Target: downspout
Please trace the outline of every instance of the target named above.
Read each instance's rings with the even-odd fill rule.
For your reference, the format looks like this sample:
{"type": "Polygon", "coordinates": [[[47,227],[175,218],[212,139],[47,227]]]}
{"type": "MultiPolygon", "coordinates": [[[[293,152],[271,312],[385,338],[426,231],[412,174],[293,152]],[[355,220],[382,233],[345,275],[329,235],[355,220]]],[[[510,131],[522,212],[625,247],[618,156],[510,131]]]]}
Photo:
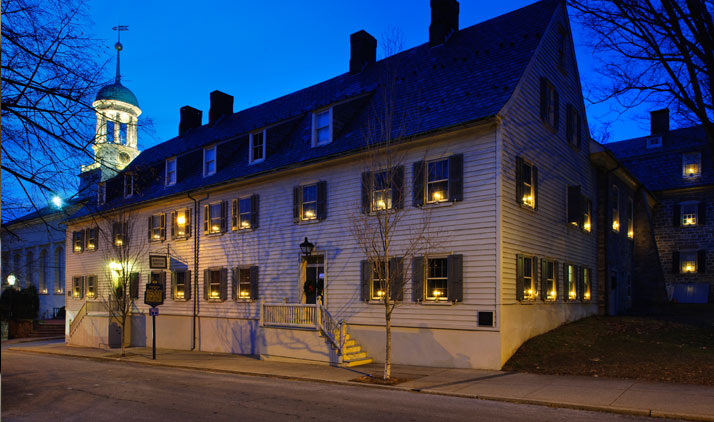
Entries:
{"type": "Polygon", "coordinates": [[[196,350],[197,336],[197,323],[198,301],[198,280],[199,258],[198,241],[199,231],[199,227],[198,223],[199,219],[199,213],[198,204],[201,200],[192,197],[190,191],[187,195],[189,199],[193,200],[194,204],[193,218],[194,222],[194,229],[193,233],[194,241],[194,283],[193,305],[192,328],[192,336],[191,351],[196,350]]]}

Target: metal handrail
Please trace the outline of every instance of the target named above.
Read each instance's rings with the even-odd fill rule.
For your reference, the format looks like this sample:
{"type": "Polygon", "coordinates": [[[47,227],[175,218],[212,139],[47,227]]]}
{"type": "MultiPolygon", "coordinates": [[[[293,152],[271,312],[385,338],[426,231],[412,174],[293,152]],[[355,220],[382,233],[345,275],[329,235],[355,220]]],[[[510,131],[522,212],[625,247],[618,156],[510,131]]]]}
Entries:
{"type": "Polygon", "coordinates": [[[318,327],[323,334],[329,339],[338,351],[338,355],[342,355],[343,345],[344,345],[343,326],[344,322],[336,320],[322,304],[321,301],[318,301],[319,315],[318,327]]]}

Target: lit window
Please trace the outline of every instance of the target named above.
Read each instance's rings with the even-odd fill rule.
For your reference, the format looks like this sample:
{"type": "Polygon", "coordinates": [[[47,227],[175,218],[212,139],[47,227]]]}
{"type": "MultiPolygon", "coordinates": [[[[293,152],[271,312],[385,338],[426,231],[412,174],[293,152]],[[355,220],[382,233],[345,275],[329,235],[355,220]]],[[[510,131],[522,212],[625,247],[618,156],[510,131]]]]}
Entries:
{"type": "Polygon", "coordinates": [[[535,185],[537,182],[537,171],[534,165],[523,160],[522,158],[518,157],[517,162],[517,197],[519,202],[525,207],[535,209],[536,203],[536,194],[535,185]]]}
{"type": "Polygon", "coordinates": [[[583,300],[588,301],[590,301],[591,297],[591,269],[589,268],[584,268],[583,271],[583,300]]]}
{"type": "Polygon", "coordinates": [[[79,253],[83,252],[84,248],[84,232],[82,231],[75,231],[77,232],[73,232],[73,250],[75,253],[79,253]]]}
{"type": "Polygon", "coordinates": [[[634,206],[632,198],[628,199],[627,220],[627,236],[630,240],[634,238],[634,206]]]}
{"type": "Polygon", "coordinates": [[[696,226],[698,222],[698,204],[694,203],[681,204],[682,226],[696,226]]]}
{"type": "Polygon", "coordinates": [[[427,263],[426,292],[426,299],[429,300],[437,301],[448,298],[447,285],[448,287],[448,269],[447,258],[428,258],[427,263]]]}
{"type": "Polygon", "coordinates": [[[237,299],[251,299],[251,273],[250,268],[239,268],[237,272],[237,278],[238,276],[237,285],[237,299]]]}
{"type": "Polygon", "coordinates": [[[154,242],[161,241],[165,240],[165,214],[157,214],[149,217],[150,233],[149,232],[150,241],[154,242]]]}
{"type": "Polygon", "coordinates": [[[392,209],[392,185],[389,171],[384,171],[380,172],[374,173],[373,180],[371,211],[376,211],[388,209],[392,209]]]}
{"type": "Polygon", "coordinates": [[[177,168],[176,170],[177,162],[175,156],[174,158],[170,158],[166,160],[166,166],[165,185],[170,186],[175,184],[177,179],[177,168]]]}
{"type": "Polygon", "coordinates": [[[181,239],[188,238],[190,234],[190,217],[191,213],[190,209],[184,209],[172,213],[172,237],[175,239],[181,239]]]}
{"type": "Polygon", "coordinates": [[[221,282],[220,271],[218,270],[207,270],[208,280],[207,286],[208,288],[208,299],[220,299],[221,282]]]}
{"type": "Polygon", "coordinates": [[[96,276],[88,276],[87,279],[87,287],[86,294],[87,298],[95,298],[96,296],[96,276]]]}
{"type": "Polygon", "coordinates": [[[372,274],[371,293],[370,298],[373,300],[381,300],[387,292],[385,292],[386,286],[385,282],[387,267],[384,260],[379,262],[373,262],[371,266],[372,268],[372,274]]]}
{"type": "Polygon", "coordinates": [[[313,220],[317,218],[317,184],[302,186],[302,211],[301,209],[302,220],[313,220]]]}
{"type": "Polygon", "coordinates": [[[266,139],[265,134],[265,130],[250,135],[249,148],[250,153],[249,162],[252,163],[262,162],[265,158],[265,143],[266,139]]]}
{"type": "Polygon", "coordinates": [[[124,177],[124,197],[127,198],[132,197],[134,193],[134,175],[132,174],[125,174],[124,177]]]}
{"type": "Polygon", "coordinates": [[[113,224],[113,242],[116,247],[128,246],[127,242],[128,240],[127,236],[128,232],[128,227],[127,223],[117,222],[113,224]]]}
{"type": "Polygon", "coordinates": [[[331,109],[329,109],[324,111],[313,113],[313,146],[318,146],[325,145],[331,142],[331,109]]]}
{"type": "Polygon", "coordinates": [[[216,173],[216,146],[214,145],[210,147],[204,148],[204,158],[203,175],[204,177],[212,175],[216,173]]]}
{"type": "Polygon", "coordinates": [[[449,199],[449,159],[444,159],[427,163],[427,203],[436,203],[446,201],[449,199]]]}
{"type": "Polygon", "coordinates": [[[96,228],[86,229],[86,250],[89,251],[95,251],[97,248],[97,241],[98,229],[96,228]]]}
{"type": "Polygon", "coordinates": [[[64,294],[64,252],[62,247],[57,247],[55,251],[54,264],[54,294],[64,294]]]}
{"type": "Polygon", "coordinates": [[[39,293],[44,294],[48,293],[47,283],[48,284],[49,259],[48,253],[46,249],[43,249],[40,254],[40,274],[39,293]]]}
{"type": "Polygon", "coordinates": [[[102,205],[106,203],[106,183],[101,181],[98,185],[98,196],[97,200],[99,205],[102,205]]]}
{"type": "Polygon", "coordinates": [[[584,214],[583,219],[583,230],[586,232],[590,232],[592,223],[592,204],[590,199],[584,197],[583,200],[584,204],[583,205],[583,210],[584,214]]]}
{"type": "Polygon", "coordinates": [[[541,119],[549,126],[553,129],[557,129],[559,116],[558,115],[558,108],[559,96],[553,85],[545,78],[541,78],[541,119]]]}
{"type": "Polygon", "coordinates": [[[188,282],[187,284],[188,272],[186,271],[176,271],[174,274],[174,298],[180,300],[187,299],[187,288],[188,282]]]}
{"type": "Polygon", "coordinates": [[[680,252],[680,273],[693,273],[697,272],[697,252],[680,252]]]}
{"type": "Polygon", "coordinates": [[[612,207],[611,211],[612,215],[612,231],[619,234],[620,228],[620,222],[619,199],[619,188],[616,186],[612,186],[612,207]]]}
{"type": "Polygon", "coordinates": [[[538,290],[535,282],[536,280],[535,257],[525,256],[522,259],[522,272],[520,275],[522,282],[523,289],[522,296],[524,300],[535,300],[538,295],[538,290]]]}
{"type": "Polygon", "coordinates": [[[72,284],[72,297],[77,298],[82,298],[83,296],[83,289],[84,277],[79,276],[77,277],[73,277],[72,284]]]}
{"type": "Polygon", "coordinates": [[[556,265],[554,261],[545,261],[544,268],[545,272],[544,276],[545,282],[545,286],[542,287],[546,289],[546,300],[551,301],[557,300],[557,294],[556,273],[557,269],[556,265]]]}
{"type": "Polygon", "coordinates": [[[208,232],[212,234],[222,232],[223,220],[222,211],[223,203],[215,203],[208,206],[209,214],[208,219],[209,223],[209,227],[208,232]]]}
{"type": "Polygon", "coordinates": [[[567,294],[568,300],[572,301],[577,299],[577,279],[576,268],[574,265],[568,264],[566,268],[567,294]]]}
{"type": "Polygon", "coordinates": [[[698,178],[701,174],[701,153],[690,153],[683,155],[683,178],[698,178]]]}
{"type": "Polygon", "coordinates": [[[251,198],[243,198],[234,201],[234,221],[233,228],[237,230],[251,229],[251,223],[252,209],[251,198]]]}

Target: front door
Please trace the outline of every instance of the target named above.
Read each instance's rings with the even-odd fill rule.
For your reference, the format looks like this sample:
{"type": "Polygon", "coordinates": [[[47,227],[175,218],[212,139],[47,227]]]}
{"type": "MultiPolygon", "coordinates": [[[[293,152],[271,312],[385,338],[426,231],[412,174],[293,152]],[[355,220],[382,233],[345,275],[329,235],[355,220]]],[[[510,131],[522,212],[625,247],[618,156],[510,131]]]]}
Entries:
{"type": "Polygon", "coordinates": [[[324,301],[325,274],[324,267],[324,255],[315,255],[304,258],[304,264],[305,271],[303,289],[306,304],[315,304],[318,296],[322,296],[324,301]]]}

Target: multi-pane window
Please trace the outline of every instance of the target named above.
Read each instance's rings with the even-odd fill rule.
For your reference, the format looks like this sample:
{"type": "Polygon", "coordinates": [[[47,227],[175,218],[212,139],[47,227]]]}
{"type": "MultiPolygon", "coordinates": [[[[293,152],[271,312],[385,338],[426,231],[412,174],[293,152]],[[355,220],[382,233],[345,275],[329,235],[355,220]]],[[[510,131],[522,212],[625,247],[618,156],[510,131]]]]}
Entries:
{"type": "Polygon", "coordinates": [[[379,262],[373,262],[371,266],[372,270],[371,285],[371,289],[370,298],[373,300],[380,300],[384,297],[385,293],[386,284],[385,283],[387,267],[385,261],[381,261],[379,262]]]}
{"type": "Polygon", "coordinates": [[[77,276],[72,278],[72,297],[77,298],[82,298],[83,296],[83,289],[84,277],[80,276],[77,276]]]}
{"type": "Polygon", "coordinates": [[[251,229],[251,216],[252,212],[251,201],[251,197],[239,199],[234,202],[234,219],[236,219],[234,223],[234,229],[240,230],[243,229],[251,229]]]}
{"type": "Polygon", "coordinates": [[[216,173],[216,145],[211,146],[203,149],[204,154],[203,165],[203,177],[212,175],[216,173]]]}
{"type": "Polygon", "coordinates": [[[134,193],[134,175],[132,174],[125,174],[124,177],[124,197],[127,198],[132,197],[134,193]]]}
{"type": "Polygon", "coordinates": [[[620,201],[619,188],[616,186],[612,186],[611,212],[612,216],[611,215],[612,223],[612,231],[619,234],[620,228],[620,216],[619,199],[620,201]]]}
{"type": "Polygon", "coordinates": [[[64,252],[62,247],[58,247],[55,249],[54,260],[54,292],[57,294],[64,294],[64,252]]]}
{"type": "Polygon", "coordinates": [[[249,149],[250,153],[249,162],[252,163],[263,161],[265,158],[265,131],[259,131],[261,132],[254,133],[250,135],[249,149]]]}
{"type": "Polygon", "coordinates": [[[553,301],[557,300],[557,288],[556,275],[557,267],[554,261],[544,260],[543,268],[544,272],[543,277],[544,281],[544,285],[542,287],[545,291],[545,297],[547,301],[553,301]]]}
{"type": "Polygon", "coordinates": [[[149,237],[150,241],[154,242],[161,241],[165,240],[165,214],[157,214],[149,217],[149,237]]]}
{"type": "Polygon", "coordinates": [[[699,208],[697,203],[685,203],[681,205],[681,226],[696,226],[698,222],[698,208],[699,208]]]}
{"type": "Polygon", "coordinates": [[[627,236],[630,240],[634,238],[634,205],[633,200],[629,197],[627,208],[627,236]]]}
{"type": "Polygon", "coordinates": [[[583,271],[583,300],[588,301],[591,299],[591,269],[589,268],[584,268],[583,271]]]}
{"type": "Polygon", "coordinates": [[[565,267],[566,287],[567,291],[566,292],[568,300],[572,301],[577,299],[577,270],[575,266],[571,264],[567,264],[565,267]]]}
{"type": "Polygon", "coordinates": [[[97,249],[98,235],[98,230],[95,226],[95,228],[91,228],[86,230],[86,250],[89,251],[94,251],[97,249]]]}
{"type": "Polygon", "coordinates": [[[238,268],[236,274],[237,274],[236,289],[237,287],[236,297],[239,299],[251,299],[251,272],[250,268],[238,268]]]}
{"type": "Polygon", "coordinates": [[[427,203],[436,203],[446,201],[449,199],[449,160],[446,159],[427,162],[427,178],[426,195],[427,203]]]}
{"type": "Polygon", "coordinates": [[[698,271],[697,264],[697,251],[691,251],[689,252],[680,252],[680,273],[694,273],[698,271]]]}
{"type": "Polygon", "coordinates": [[[204,232],[207,234],[213,234],[225,232],[226,222],[225,202],[223,201],[204,206],[205,214],[204,219],[204,232]]]}
{"type": "Polygon", "coordinates": [[[527,256],[522,256],[522,272],[520,277],[522,281],[522,296],[524,300],[535,300],[538,295],[538,289],[536,283],[536,274],[535,257],[527,256]]]}
{"type": "Polygon", "coordinates": [[[113,242],[116,247],[121,247],[127,245],[128,239],[128,223],[116,222],[112,224],[113,232],[113,242]]]}
{"type": "Polygon", "coordinates": [[[84,251],[84,232],[82,231],[77,231],[73,232],[73,250],[75,253],[79,253],[84,251]]]}
{"type": "Polygon", "coordinates": [[[331,109],[313,113],[313,146],[319,146],[327,144],[331,142],[331,109]]]}
{"type": "Polygon", "coordinates": [[[172,213],[172,239],[184,239],[190,237],[190,221],[191,209],[182,209],[172,213]]]}
{"type": "Polygon", "coordinates": [[[98,185],[98,195],[97,200],[99,205],[102,205],[106,203],[106,183],[101,181],[98,185]]]}
{"type": "Polygon", "coordinates": [[[447,258],[428,258],[427,261],[426,286],[426,299],[437,301],[448,298],[448,293],[447,289],[448,285],[448,267],[447,258]]]}
{"type": "Polygon", "coordinates": [[[170,186],[175,184],[177,179],[177,161],[175,157],[166,160],[166,166],[165,185],[170,186]]]}
{"type": "Polygon", "coordinates": [[[174,299],[181,300],[186,299],[190,293],[187,290],[189,280],[188,279],[188,271],[176,271],[174,274],[174,299]]]}
{"type": "Polygon", "coordinates": [[[583,214],[584,212],[583,221],[583,230],[590,233],[592,225],[592,204],[589,198],[584,198],[583,203],[583,214]]]}
{"type": "Polygon", "coordinates": [[[317,218],[317,185],[313,183],[312,185],[302,186],[302,191],[301,212],[302,220],[312,220],[317,218]]]}
{"type": "Polygon", "coordinates": [[[97,277],[95,276],[87,276],[86,281],[87,279],[87,284],[86,297],[89,298],[94,298],[96,297],[97,281],[97,277]]]}
{"type": "Polygon", "coordinates": [[[537,170],[535,166],[519,157],[517,158],[516,181],[516,189],[517,199],[520,204],[525,207],[535,209],[537,198],[536,199],[537,193],[536,187],[537,179],[537,170]]]}
{"type": "Polygon", "coordinates": [[[682,173],[684,178],[695,178],[701,175],[701,153],[689,153],[683,155],[682,162],[682,173]]]}
{"type": "Polygon", "coordinates": [[[375,172],[373,178],[372,198],[371,211],[376,211],[388,209],[392,209],[392,185],[389,171],[375,172]]]}
{"type": "Polygon", "coordinates": [[[208,279],[206,285],[208,289],[208,299],[220,299],[221,295],[221,279],[220,270],[209,270],[206,272],[208,279]]]}
{"type": "Polygon", "coordinates": [[[557,129],[558,125],[559,96],[553,85],[545,78],[541,78],[541,106],[540,104],[541,119],[549,126],[553,129],[557,129]]]}
{"type": "Polygon", "coordinates": [[[47,250],[43,249],[40,253],[40,272],[39,293],[43,294],[47,294],[48,290],[47,286],[48,282],[49,262],[49,258],[47,250]]]}

